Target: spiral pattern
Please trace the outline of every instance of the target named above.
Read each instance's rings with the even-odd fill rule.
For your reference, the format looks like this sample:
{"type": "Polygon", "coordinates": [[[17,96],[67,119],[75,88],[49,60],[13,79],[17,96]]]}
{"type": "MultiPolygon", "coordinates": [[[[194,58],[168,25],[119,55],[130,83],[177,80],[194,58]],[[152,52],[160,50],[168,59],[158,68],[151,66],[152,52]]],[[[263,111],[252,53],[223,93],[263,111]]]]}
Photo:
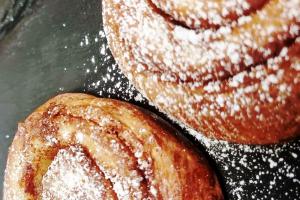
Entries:
{"type": "Polygon", "coordinates": [[[128,104],[113,100],[99,99],[92,96],[80,94],[63,94],[52,99],[38,109],[19,125],[18,131],[10,149],[5,177],[4,200],[37,199],[50,200],[107,199],[191,199],[214,200],[223,199],[221,190],[216,177],[204,158],[199,156],[183,139],[173,135],[176,131],[150,113],[128,104]]]}
{"type": "Polygon", "coordinates": [[[165,14],[170,17],[174,20],[192,29],[203,28],[218,28],[233,22],[242,16],[249,15],[255,12],[263,7],[269,0],[262,0],[258,1],[254,0],[209,0],[205,1],[193,0],[177,0],[173,1],[165,0],[152,0],[151,2],[165,14]]]}
{"type": "Polygon", "coordinates": [[[103,8],[104,24],[111,50],[121,69],[141,92],[153,103],[173,118],[201,132],[207,136],[232,142],[254,144],[265,144],[278,142],[299,135],[300,121],[299,93],[300,21],[300,0],[280,0],[258,1],[247,0],[217,1],[198,1],[190,0],[178,1],[134,0],[130,1],[122,0],[103,0],[103,8]]]}

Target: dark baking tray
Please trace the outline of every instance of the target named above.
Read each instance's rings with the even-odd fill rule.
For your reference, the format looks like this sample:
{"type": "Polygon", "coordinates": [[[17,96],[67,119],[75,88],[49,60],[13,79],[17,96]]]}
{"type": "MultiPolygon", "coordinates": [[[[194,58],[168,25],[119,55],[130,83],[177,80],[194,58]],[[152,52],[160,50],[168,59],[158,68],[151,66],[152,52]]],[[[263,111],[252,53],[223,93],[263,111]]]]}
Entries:
{"type": "Polygon", "coordinates": [[[38,106],[54,95],[65,92],[84,92],[103,97],[107,97],[124,100],[143,107],[156,113],[172,123],[204,152],[217,172],[227,199],[255,200],[295,200],[300,199],[300,139],[287,143],[261,147],[229,144],[225,142],[213,142],[201,137],[197,140],[188,135],[187,131],[181,128],[155,109],[129,84],[127,79],[120,73],[107,47],[106,40],[102,30],[101,5],[101,0],[59,0],[43,1],[23,0],[15,1],[11,6],[7,6],[6,0],[0,0],[0,42],[0,189],[0,195],[2,199],[3,178],[8,148],[14,136],[18,121],[21,121],[38,106]],[[5,12],[6,8],[11,12],[5,12]],[[10,16],[12,20],[7,20],[10,16]]]}

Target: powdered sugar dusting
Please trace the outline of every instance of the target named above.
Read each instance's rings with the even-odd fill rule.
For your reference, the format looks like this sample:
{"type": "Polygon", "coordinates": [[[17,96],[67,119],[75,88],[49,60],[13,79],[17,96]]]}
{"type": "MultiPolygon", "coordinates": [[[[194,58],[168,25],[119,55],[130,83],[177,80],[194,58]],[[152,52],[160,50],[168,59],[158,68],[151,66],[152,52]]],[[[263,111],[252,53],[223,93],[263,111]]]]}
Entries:
{"type": "Polygon", "coordinates": [[[226,189],[229,193],[229,197],[236,200],[253,199],[266,200],[275,199],[290,199],[290,193],[293,193],[293,197],[300,196],[300,164],[298,159],[297,159],[300,154],[300,139],[292,142],[268,146],[254,146],[233,144],[223,141],[218,141],[213,139],[209,139],[202,135],[190,129],[189,128],[189,133],[195,137],[206,149],[206,150],[216,163],[222,173],[226,189]]]}
{"type": "Polygon", "coordinates": [[[153,0],[152,2],[154,3],[163,10],[177,20],[186,23],[186,25],[192,28],[208,27],[214,25],[223,25],[230,22],[229,14],[234,19],[235,19],[241,16],[251,9],[257,9],[267,1],[262,1],[259,3],[254,3],[246,0],[216,1],[195,1],[185,0],[161,1],[153,0]]]}
{"type": "MultiPolygon", "coordinates": [[[[239,20],[230,24],[226,24],[219,29],[215,30],[207,29],[192,30],[171,23],[153,10],[145,0],[125,1],[127,0],[115,0],[112,4],[124,6],[116,11],[112,10],[107,10],[109,13],[120,12],[123,17],[115,19],[120,27],[119,33],[126,46],[125,52],[132,50],[133,58],[146,66],[146,70],[174,74],[183,81],[190,79],[202,83],[208,80],[215,80],[223,77],[229,74],[234,75],[255,64],[256,65],[268,58],[275,55],[275,49],[269,47],[271,42],[280,41],[277,48],[282,48],[282,43],[299,35],[298,27],[297,23],[300,19],[300,15],[297,11],[300,6],[298,0],[280,1],[270,1],[261,9],[249,16],[240,16],[239,20]],[[269,10],[278,10],[281,12],[272,12],[269,10]],[[286,32],[291,34],[280,34],[286,32]]],[[[187,7],[198,10],[197,7],[203,7],[195,1],[184,4],[180,1],[155,1],[158,4],[168,2],[166,7],[178,6],[184,9],[187,7]]],[[[236,10],[242,8],[248,9],[244,1],[222,1],[223,4],[229,3],[224,9],[230,8],[236,10]]],[[[209,11],[214,10],[213,6],[205,13],[209,16],[218,16],[217,12],[210,13],[209,11]]],[[[220,7],[217,3],[208,2],[208,5],[214,5],[220,7]]],[[[129,66],[123,66],[124,69],[129,70],[129,66]]]]}
{"type": "Polygon", "coordinates": [[[105,188],[102,182],[103,177],[101,177],[95,168],[91,168],[91,161],[86,156],[81,148],[77,146],[73,146],[67,149],[61,149],[55,158],[52,162],[46,174],[44,175],[42,183],[43,190],[42,197],[43,200],[73,200],[84,199],[88,200],[103,199],[105,196],[105,188]]]}
{"type": "Polygon", "coordinates": [[[86,73],[89,76],[87,84],[85,86],[87,92],[92,92],[97,94],[100,96],[110,98],[116,98],[124,100],[129,100],[133,99],[138,102],[145,104],[147,100],[134,88],[132,84],[127,81],[127,79],[115,63],[108,47],[104,31],[100,29],[98,36],[96,37],[97,43],[101,44],[100,45],[99,50],[99,55],[94,55],[92,56],[95,65],[86,73]]]}

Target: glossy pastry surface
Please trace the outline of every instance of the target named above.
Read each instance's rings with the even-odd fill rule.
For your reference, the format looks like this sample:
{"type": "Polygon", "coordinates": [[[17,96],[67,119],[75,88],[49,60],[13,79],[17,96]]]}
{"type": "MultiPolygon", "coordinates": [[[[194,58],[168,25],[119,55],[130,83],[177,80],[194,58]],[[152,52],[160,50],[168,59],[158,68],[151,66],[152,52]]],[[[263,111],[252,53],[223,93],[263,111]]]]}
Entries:
{"type": "Polygon", "coordinates": [[[19,127],[9,153],[5,177],[4,200],[41,199],[45,200],[96,199],[183,199],[222,200],[223,196],[217,178],[205,159],[198,154],[184,139],[177,135],[176,131],[152,114],[132,105],[115,100],[101,99],[89,95],[79,94],[63,94],[50,100],[30,115],[19,127]]]}
{"type": "Polygon", "coordinates": [[[134,0],[130,1],[120,0],[103,0],[103,14],[105,28],[111,50],[121,69],[139,90],[153,103],[172,118],[179,121],[209,137],[238,143],[255,144],[265,144],[274,143],[296,137],[300,134],[300,11],[300,0],[279,0],[257,1],[248,0],[236,1],[198,1],[190,0],[178,1],[134,0]]]}

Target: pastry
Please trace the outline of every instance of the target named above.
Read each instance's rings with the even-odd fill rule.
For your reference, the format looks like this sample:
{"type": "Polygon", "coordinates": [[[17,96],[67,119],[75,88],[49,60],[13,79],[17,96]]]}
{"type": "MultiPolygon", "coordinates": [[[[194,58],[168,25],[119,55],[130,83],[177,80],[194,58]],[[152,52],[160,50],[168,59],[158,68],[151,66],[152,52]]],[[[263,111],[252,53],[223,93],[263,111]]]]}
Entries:
{"type": "Polygon", "coordinates": [[[24,200],[34,199],[53,200],[73,200],[83,199],[87,200],[104,199],[185,199],[218,200],[223,199],[221,189],[214,173],[203,156],[193,150],[191,145],[178,135],[176,131],[156,116],[132,105],[115,100],[98,98],[83,94],[64,94],[53,98],[33,112],[19,127],[9,152],[4,185],[4,200],[24,200]]]}
{"type": "Polygon", "coordinates": [[[276,143],[297,137],[300,133],[300,0],[268,0],[259,1],[247,0],[219,1],[211,0],[207,1],[185,0],[177,1],[161,0],[103,0],[103,7],[104,26],[110,48],[123,73],[128,77],[137,89],[162,111],[178,122],[208,137],[235,143],[250,144],[265,144],[276,143]]]}

